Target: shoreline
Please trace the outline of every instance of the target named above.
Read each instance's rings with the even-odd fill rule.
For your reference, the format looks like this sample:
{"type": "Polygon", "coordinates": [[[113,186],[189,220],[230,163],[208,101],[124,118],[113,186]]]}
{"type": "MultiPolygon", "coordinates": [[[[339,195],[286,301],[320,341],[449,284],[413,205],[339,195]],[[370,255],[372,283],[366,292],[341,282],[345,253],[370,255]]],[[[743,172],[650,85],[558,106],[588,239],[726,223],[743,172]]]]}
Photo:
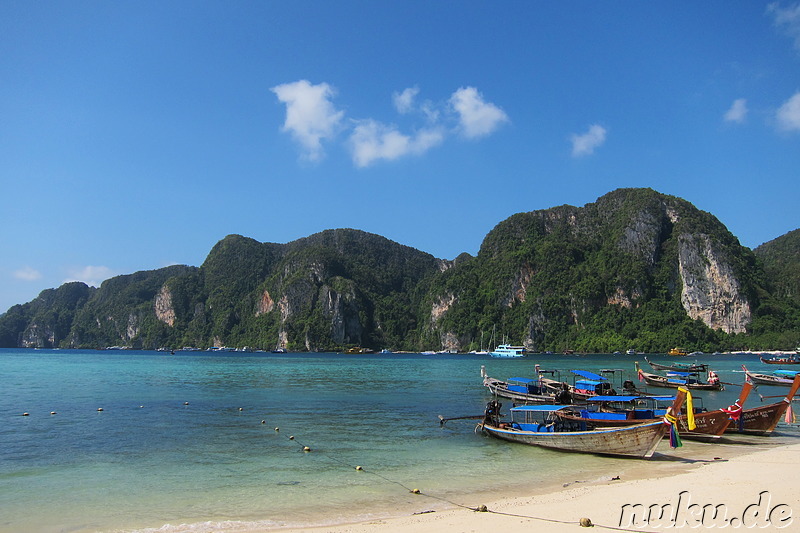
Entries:
{"type": "Polygon", "coordinates": [[[547,531],[577,531],[582,519],[589,519],[595,527],[604,530],[611,528],[638,531],[659,531],[678,528],[745,527],[748,523],[761,530],[782,530],[800,521],[800,488],[786,472],[792,471],[800,458],[800,444],[785,444],[777,440],[773,443],[743,444],[684,442],[684,447],[674,450],[660,447],[660,460],[637,461],[621,470],[619,476],[592,480],[582,480],[544,487],[512,490],[505,494],[488,494],[477,491],[460,499],[476,502],[468,505],[455,504],[445,499],[446,508],[436,509],[434,505],[418,504],[419,510],[413,512],[385,507],[383,513],[370,513],[373,517],[325,525],[279,526],[250,530],[262,533],[375,533],[426,532],[435,529],[442,532],[485,531],[500,528],[506,532],[529,531],[531,527],[547,527],[547,531]],[[664,511],[665,518],[647,517],[643,507],[656,506],[664,511]],[[712,508],[719,508],[721,514],[713,517],[712,508]],[[475,511],[484,504],[488,512],[475,511]]]}

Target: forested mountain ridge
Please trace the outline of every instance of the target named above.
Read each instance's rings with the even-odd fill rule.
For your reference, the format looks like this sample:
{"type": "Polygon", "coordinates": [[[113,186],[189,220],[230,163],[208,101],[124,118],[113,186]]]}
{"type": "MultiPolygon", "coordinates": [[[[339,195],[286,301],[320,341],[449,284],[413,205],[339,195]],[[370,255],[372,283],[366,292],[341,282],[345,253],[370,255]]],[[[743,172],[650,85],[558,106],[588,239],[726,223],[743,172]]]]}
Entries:
{"type": "Polygon", "coordinates": [[[216,243],[201,267],[180,266],[112,278],[96,290],[79,283],[48,290],[29,303],[12,307],[0,320],[0,346],[93,347],[120,345],[143,348],[220,346],[304,350],[337,350],[351,346],[414,350],[437,349],[470,350],[505,339],[535,350],[605,352],[628,349],[662,351],[677,345],[703,350],[757,348],[794,348],[800,341],[800,317],[796,274],[792,285],[786,271],[797,273],[798,239],[789,234],[753,251],[745,247],[714,217],[682,199],[647,189],[619,189],[583,207],[564,206],[513,215],[496,226],[485,238],[476,257],[464,254],[448,262],[374,234],[348,229],[329,230],[285,244],[263,243],[233,234],[216,243]]]}
{"type": "Polygon", "coordinates": [[[754,248],[754,252],[761,261],[768,278],[774,284],[771,288],[777,296],[787,298],[800,304],[800,228],[754,248]]]}

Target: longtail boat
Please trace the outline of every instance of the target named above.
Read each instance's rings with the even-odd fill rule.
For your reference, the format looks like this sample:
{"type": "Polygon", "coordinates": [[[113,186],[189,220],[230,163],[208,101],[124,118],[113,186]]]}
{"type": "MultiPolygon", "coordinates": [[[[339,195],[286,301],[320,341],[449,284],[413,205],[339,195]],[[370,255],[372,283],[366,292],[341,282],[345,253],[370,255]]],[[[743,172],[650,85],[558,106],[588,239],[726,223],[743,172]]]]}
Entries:
{"type": "MultiPolygon", "coordinates": [[[[738,416],[732,415],[734,419],[728,427],[726,431],[730,433],[739,433],[766,436],[771,434],[791,405],[794,396],[800,388],[800,373],[794,379],[790,389],[786,396],[782,401],[771,404],[741,410],[741,412],[738,416]]],[[[736,403],[731,408],[737,408],[736,403]]]]}
{"type": "Polygon", "coordinates": [[[637,361],[635,365],[640,380],[644,381],[649,385],[667,388],[677,388],[684,387],[693,390],[699,390],[718,391],[724,389],[724,385],[713,371],[708,371],[708,381],[703,381],[692,376],[692,373],[671,371],[665,376],[644,372],[639,366],[637,361]]]}
{"type": "Polygon", "coordinates": [[[616,428],[589,430],[580,430],[580,424],[570,421],[561,419],[553,413],[567,407],[560,405],[532,405],[515,407],[510,410],[511,423],[503,423],[499,421],[500,404],[494,401],[488,403],[484,419],[478,426],[485,433],[496,438],[512,442],[565,451],[644,458],[650,458],[664,435],[672,427],[673,413],[679,412],[687,394],[686,389],[678,389],[674,402],[662,420],[616,428]]]}
{"type": "Polygon", "coordinates": [[[669,364],[657,363],[650,361],[645,355],[644,360],[655,370],[689,372],[706,372],[708,369],[708,365],[695,362],[696,363],[688,363],[672,362],[669,364]]]}
{"type": "MultiPolygon", "coordinates": [[[[571,371],[583,379],[577,379],[574,385],[555,379],[543,377],[556,372],[543,370],[537,364],[535,368],[538,378],[514,377],[502,380],[488,376],[484,366],[480,367],[483,384],[493,395],[512,400],[516,403],[524,403],[569,404],[575,402],[584,402],[587,398],[604,393],[613,393],[612,383],[606,378],[590,372],[582,371],[571,371]]],[[[622,389],[633,393],[636,390],[622,389]]]]}
{"type": "Polygon", "coordinates": [[[518,403],[540,403],[551,404],[555,403],[555,394],[539,385],[539,381],[531,378],[514,377],[504,381],[486,376],[483,379],[483,384],[493,395],[512,400],[518,403]]]}
{"type": "MultiPolygon", "coordinates": [[[[661,406],[666,402],[674,401],[674,396],[598,396],[588,400],[587,408],[574,407],[556,412],[558,417],[581,423],[581,429],[592,429],[614,427],[621,427],[660,420],[667,410],[661,406]]],[[[706,410],[696,405],[698,399],[694,398],[692,409],[695,427],[690,429],[687,410],[689,408],[688,403],[684,404],[683,414],[677,417],[677,427],[682,437],[705,438],[718,438],[726,431],[732,421],[729,409],[706,410]]],[[[751,383],[745,383],[739,397],[734,405],[743,406],[752,388],[751,383]]]]}
{"type": "Polygon", "coordinates": [[[748,379],[756,385],[767,385],[792,386],[794,378],[800,371],[788,370],[775,370],[772,375],[752,372],[750,372],[743,364],[742,367],[748,379]]]}
{"type": "Polygon", "coordinates": [[[800,364],[800,356],[797,354],[787,354],[789,355],[776,356],[769,358],[760,357],[761,362],[767,364],[783,365],[787,365],[800,364]]]}

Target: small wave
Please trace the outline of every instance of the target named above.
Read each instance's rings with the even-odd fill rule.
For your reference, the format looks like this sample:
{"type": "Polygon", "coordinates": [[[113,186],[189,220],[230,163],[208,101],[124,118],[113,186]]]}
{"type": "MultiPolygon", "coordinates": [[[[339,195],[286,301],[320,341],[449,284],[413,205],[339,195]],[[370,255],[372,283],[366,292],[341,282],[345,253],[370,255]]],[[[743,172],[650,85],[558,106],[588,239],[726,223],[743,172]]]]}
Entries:
{"type": "Polygon", "coordinates": [[[225,520],[223,521],[209,521],[187,524],[166,524],[157,528],[148,528],[132,530],[118,530],[113,533],[218,533],[222,532],[231,533],[242,533],[265,530],[287,525],[272,520],[250,521],[225,520]]]}

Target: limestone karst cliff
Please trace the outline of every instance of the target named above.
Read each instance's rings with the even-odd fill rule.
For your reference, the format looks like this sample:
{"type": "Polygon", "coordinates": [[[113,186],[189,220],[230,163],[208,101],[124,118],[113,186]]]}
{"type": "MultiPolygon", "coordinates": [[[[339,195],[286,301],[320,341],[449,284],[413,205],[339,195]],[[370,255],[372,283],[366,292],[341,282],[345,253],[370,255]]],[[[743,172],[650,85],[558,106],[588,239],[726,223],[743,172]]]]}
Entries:
{"type": "Polygon", "coordinates": [[[32,302],[13,307],[0,318],[0,346],[52,347],[96,347],[114,345],[148,348],[192,346],[222,346],[300,350],[337,350],[349,346],[416,350],[435,349],[464,350],[488,347],[490,332],[495,332],[494,342],[524,343],[533,350],[609,351],[630,349],[662,351],[674,344],[708,350],[726,346],[800,342],[795,284],[776,282],[769,272],[780,272],[781,258],[790,256],[798,240],[781,241],[781,254],[771,254],[766,268],[716,218],[681,199],[646,189],[619,189],[581,207],[563,206],[512,215],[486,235],[476,257],[464,254],[450,262],[375,235],[352,229],[329,230],[285,244],[265,243],[233,234],[216,243],[201,267],[177,266],[112,278],[97,289],[74,283],[44,292],[32,302]]]}

